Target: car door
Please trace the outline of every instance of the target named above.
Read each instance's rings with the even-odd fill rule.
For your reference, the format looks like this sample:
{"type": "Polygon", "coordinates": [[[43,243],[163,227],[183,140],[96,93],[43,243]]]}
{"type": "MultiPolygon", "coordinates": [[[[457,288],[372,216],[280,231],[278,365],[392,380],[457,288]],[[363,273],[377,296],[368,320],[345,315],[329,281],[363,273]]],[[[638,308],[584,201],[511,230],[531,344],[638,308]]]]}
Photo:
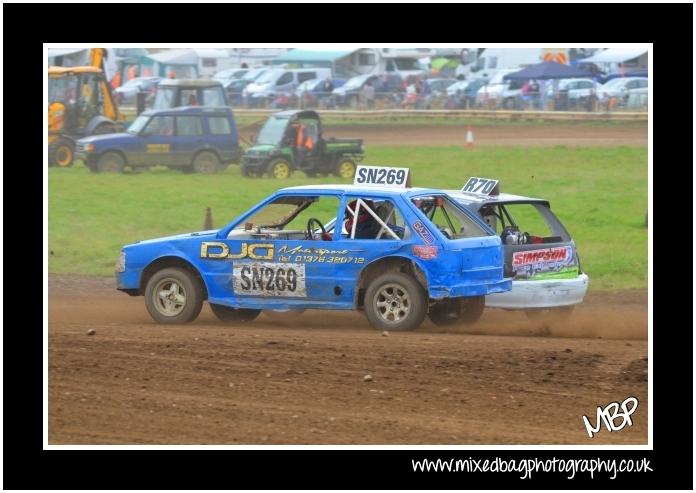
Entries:
{"type": "Polygon", "coordinates": [[[207,116],[207,129],[203,129],[206,133],[205,138],[209,145],[216,149],[224,159],[229,159],[238,151],[238,137],[234,126],[228,115],[222,114],[213,114],[207,116]]]}
{"type": "Polygon", "coordinates": [[[344,197],[341,203],[338,223],[342,226],[332,228],[333,240],[330,244],[336,252],[327,260],[333,267],[330,280],[326,280],[337,299],[344,303],[351,304],[355,301],[357,284],[361,271],[372,262],[380,258],[406,252],[410,247],[410,235],[400,206],[390,199],[357,195],[344,197]],[[371,222],[375,227],[368,226],[363,235],[357,233],[358,224],[353,232],[352,218],[357,217],[365,217],[365,222],[371,222]]]}
{"type": "Polygon", "coordinates": [[[181,166],[186,166],[190,165],[197,150],[206,147],[206,138],[204,134],[203,126],[200,115],[182,115],[176,117],[176,139],[173,140],[172,149],[173,164],[181,166]]]}
{"type": "Polygon", "coordinates": [[[139,164],[150,165],[156,165],[161,164],[165,165],[173,163],[172,145],[175,138],[175,124],[173,116],[156,116],[152,117],[140,135],[142,139],[144,151],[140,160],[139,164]]]}
{"type": "Polygon", "coordinates": [[[227,304],[233,306],[265,309],[294,307],[305,308],[340,307],[341,299],[334,292],[335,263],[346,256],[333,243],[322,238],[320,234],[320,225],[316,224],[317,237],[311,240],[306,238],[307,222],[310,217],[320,220],[321,226],[335,219],[339,205],[338,194],[317,194],[310,196],[302,196],[294,194],[279,194],[274,200],[247,215],[228,235],[226,239],[202,242],[200,255],[208,284],[211,302],[227,304]],[[289,222],[279,229],[270,228],[269,224],[280,217],[289,222]]]}

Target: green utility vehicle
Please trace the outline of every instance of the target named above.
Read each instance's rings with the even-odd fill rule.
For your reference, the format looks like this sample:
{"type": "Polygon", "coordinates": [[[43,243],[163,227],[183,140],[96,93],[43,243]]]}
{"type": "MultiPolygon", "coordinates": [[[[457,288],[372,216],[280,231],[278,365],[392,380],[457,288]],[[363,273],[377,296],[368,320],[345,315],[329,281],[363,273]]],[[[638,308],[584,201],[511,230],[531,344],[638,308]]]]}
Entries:
{"type": "Polygon", "coordinates": [[[241,171],[244,176],[255,176],[260,177],[266,174],[275,179],[287,179],[295,169],[303,171],[309,176],[333,174],[342,178],[353,178],[356,170],[356,162],[363,158],[364,148],[362,139],[324,139],[319,114],[310,110],[293,110],[280,112],[271,116],[261,129],[252,147],[246,150],[242,158],[241,171]]]}

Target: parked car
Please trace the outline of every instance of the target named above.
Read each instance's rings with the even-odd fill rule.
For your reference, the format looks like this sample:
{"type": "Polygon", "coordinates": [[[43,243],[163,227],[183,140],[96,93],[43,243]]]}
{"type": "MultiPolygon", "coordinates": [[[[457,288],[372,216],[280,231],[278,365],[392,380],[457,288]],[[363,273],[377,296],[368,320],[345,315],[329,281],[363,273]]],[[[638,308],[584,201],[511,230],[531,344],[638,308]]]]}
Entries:
{"type": "Polygon", "coordinates": [[[350,79],[340,87],[334,89],[333,93],[337,105],[356,107],[358,104],[360,95],[363,88],[368,81],[372,83],[375,87],[375,92],[378,97],[380,93],[395,93],[400,90],[403,80],[399,75],[393,74],[382,76],[363,74],[350,79]]]}
{"type": "Polygon", "coordinates": [[[237,128],[232,111],[227,107],[182,107],[173,109],[144,111],[123,133],[96,135],[78,140],[76,147],[76,157],[83,160],[88,168],[94,172],[123,172],[125,166],[140,167],[162,165],[187,171],[210,173],[224,169],[228,164],[239,161],[240,153],[237,128]]]}
{"type": "Polygon", "coordinates": [[[291,93],[304,81],[317,78],[325,78],[331,76],[331,69],[325,68],[287,69],[278,68],[269,70],[244,89],[245,96],[250,97],[250,106],[256,106],[256,102],[272,100],[279,93],[291,93]]]}
{"type": "Polygon", "coordinates": [[[261,67],[259,68],[253,68],[251,69],[241,77],[242,79],[247,80],[254,81],[261,77],[264,74],[270,69],[265,67],[261,67]]]}
{"type": "MultiPolygon", "coordinates": [[[[295,96],[299,99],[303,101],[305,107],[316,107],[321,99],[324,102],[326,106],[332,106],[332,92],[326,92],[323,90],[323,86],[326,79],[317,78],[308,80],[300,84],[294,92],[295,96]]],[[[346,81],[342,79],[334,79],[331,81],[334,88],[342,87],[346,81]]]]}
{"type": "Polygon", "coordinates": [[[649,79],[644,77],[625,77],[623,78],[616,78],[611,80],[600,87],[598,91],[598,96],[600,100],[615,97],[617,98],[624,103],[628,96],[628,91],[641,88],[647,88],[649,79]]]}
{"type": "MultiPolygon", "coordinates": [[[[436,324],[474,323],[483,312],[486,295],[510,290],[511,281],[503,277],[502,240],[476,215],[459,205],[442,190],[375,185],[374,179],[371,185],[310,185],[286,188],[277,191],[218,230],[204,231],[135,242],[122,248],[116,266],[117,289],[132,296],[143,296],[147,310],[156,323],[181,324],[196,320],[206,300],[216,318],[229,323],[248,323],[265,310],[311,309],[363,311],[371,325],[378,330],[412,330],[418,328],[427,316],[436,324]]],[[[404,170],[381,168],[385,175],[393,178],[404,170]]]]}
{"type": "Polygon", "coordinates": [[[583,271],[575,242],[566,228],[552,211],[548,200],[500,193],[498,181],[482,178],[470,178],[461,190],[447,191],[457,202],[478,215],[500,236],[504,246],[505,276],[512,278],[512,290],[502,293],[491,294],[486,297],[486,306],[511,310],[524,310],[530,318],[535,319],[551,316],[557,318],[568,317],[575,306],[583,301],[588,289],[589,278],[583,271]]]}
{"type": "Polygon", "coordinates": [[[504,90],[509,86],[510,82],[503,79],[504,76],[511,73],[519,70],[516,69],[502,69],[497,71],[487,84],[480,87],[477,92],[476,101],[477,106],[492,107],[497,107],[502,103],[504,90]]]}
{"type": "Polygon", "coordinates": [[[238,79],[242,78],[245,74],[249,72],[249,69],[229,68],[231,69],[226,69],[218,72],[214,74],[212,78],[225,82],[226,81],[238,79]]]}
{"type": "Polygon", "coordinates": [[[243,92],[246,87],[254,81],[243,79],[234,79],[223,82],[223,86],[226,92],[228,101],[231,106],[242,106],[244,102],[243,92]]]}
{"type": "Polygon", "coordinates": [[[643,70],[636,70],[629,72],[615,72],[607,74],[600,77],[599,81],[603,84],[617,78],[634,77],[642,77],[646,78],[649,77],[648,70],[647,69],[643,70]]]}
{"type": "Polygon", "coordinates": [[[147,92],[146,102],[149,102],[154,96],[157,88],[157,84],[163,79],[160,77],[139,77],[130,80],[114,90],[115,97],[118,104],[130,104],[135,105],[137,101],[137,94],[141,92],[147,92]]]}

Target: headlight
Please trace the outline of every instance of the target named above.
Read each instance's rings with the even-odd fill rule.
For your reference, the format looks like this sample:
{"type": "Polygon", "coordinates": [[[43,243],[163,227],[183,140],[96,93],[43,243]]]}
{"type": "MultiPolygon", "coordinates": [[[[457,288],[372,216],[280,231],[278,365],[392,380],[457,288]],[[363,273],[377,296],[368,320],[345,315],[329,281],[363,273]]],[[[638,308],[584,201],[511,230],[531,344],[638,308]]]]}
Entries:
{"type": "Polygon", "coordinates": [[[126,269],[126,254],[123,250],[122,252],[121,250],[120,255],[115,267],[116,268],[116,272],[124,272],[126,269]]]}
{"type": "Polygon", "coordinates": [[[86,152],[93,152],[95,148],[95,145],[90,143],[91,144],[87,144],[85,147],[86,152]]]}

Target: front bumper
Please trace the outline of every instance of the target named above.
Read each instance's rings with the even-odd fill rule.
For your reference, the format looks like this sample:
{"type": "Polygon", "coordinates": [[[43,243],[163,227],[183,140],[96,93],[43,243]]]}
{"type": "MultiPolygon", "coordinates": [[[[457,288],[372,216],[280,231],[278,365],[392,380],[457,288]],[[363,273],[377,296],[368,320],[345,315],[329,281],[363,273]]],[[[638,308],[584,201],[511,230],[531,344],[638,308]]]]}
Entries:
{"type": "Polygon", "coordinates": [[[512,290],[486,296],[486,307],[510,309],[546,308],[580,304],[583,300],[588,288],[589,278],[585,273],[574,279],[568,279],[533,281],[512,281],[512,290]]]}
{"type": "Polygon", "coordinates": [[[264,171],[270,161],[271,157],[268,155],[242,155],[242,164],[246,167],[250,169],[262,170],[264,171]]]}

